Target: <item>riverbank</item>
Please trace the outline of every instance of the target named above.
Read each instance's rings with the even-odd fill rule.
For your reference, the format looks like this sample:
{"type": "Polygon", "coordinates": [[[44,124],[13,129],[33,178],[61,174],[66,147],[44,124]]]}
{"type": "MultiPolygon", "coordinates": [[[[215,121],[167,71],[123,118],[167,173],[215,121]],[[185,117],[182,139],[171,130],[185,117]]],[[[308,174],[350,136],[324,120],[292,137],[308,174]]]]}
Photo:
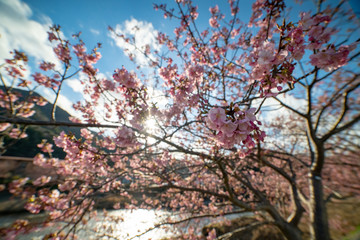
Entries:
{"type": "MultiPolygon", "coordinates": [[[[360,240],[360,203],[359,199],[353,198],[348,199],[332,201],[328,205],[329,210],[328,210],[330,222],[332,222],[332,226],[334,226],[334,221],[338,223],[337,228],[331,227],[331,234],[333,240],[360,240]]],[[[122,226],[126,229],[130,228],[130,226],[135,226],[137,227],[144,223],[144,219],[149,219],[149,225],[144,225],[143,230],[149,227],[154,220],[155,222],[155,210],[146,210],[140,209],[132,211],[123,209],[121,210],[117,210],[109,211],[109,213],[125,213],[130,215],[124,215],[123,219],[126,221],[118,223],[114,229],[118,229],[118,226],[122,226]]],[[[202,235],[204,236],[213,229],[217,231],[217,236],[223,235],[240,228],[244,228],[256,224],[256,219],[248,215],[238,218],[232,219],[229,225],[222,221],[206,225],[202,229],[202,235]]],[[[255,228],[235,234],[229,239],[234,240],[282,240],[284,239],[281,233],[275,227],[267,225],[259,228],[255,228]]],[[[2,227],[8,225],[17,219],[27,219],[31,222],[41,222],[46,218],[46,214],[33,215],[25,212],[14,212],[14,213],[6,215],[1,214],[2,223],[2,227]]],[[[304,232],[304,240],[309,239],[307,223],[305,217],[300,226],[304,232]]],[[[114,201],[114,197],[107,200],[101,204],[112,206],[110,200],[114,201]]],[[[162,238],[165,240],[175,239],[179,240],[184,239],[181,237],[162,238]]],[[[0,204],[2,208],[5,206],[0,204]]]]}
{"type": "MultiPolygon", "coordinates": [[[[328,203],[328,214],[331,227],[330,231],[333,239],[356,240],[360,240],[360,198],[351,197],[346,199],[340,200],[334,199],[328,203]]],[[[44,220],[45,215],[31,215],[24,209],[25,202],[27,201],[12,197],[10,193],[2,191],[0,195],[0,215],[6,217],[8,215],[9,219],[5,221],[8,222],[24,216],[41,221],[41,216],[44,220]]],[[[221,222],[210,225],[203,228],[203,235],[215,228],[218,235],[222,235],[239,228],[253,224],[255,220],[253,218],[243,217],[232,221],[230,225],[225,225],[221,222]]],[[[273,236],[268,239],[276,240],[280,240],[284,239],[279,233],[276,228],[267,226],[253,231],[246,231],[242,233],[246,238],[239,237],[239,235],[234,235],[236,238],[229,238],[234,240],[249,239],[267,239],[263,236],[273,236]],[[257,237],[262,236],[261,238],[257,237]]],[[[95,208],[100,209],[105,209],[112,210],[115,203],[120,202],[124,205],[128,200],[113,194],[104,194],[97,197],[95,208]]],[[[301,223],[300,227],[304,234],[304,239],[309,239],[308,222],[309,220],[305,216],[301,223]]]]}

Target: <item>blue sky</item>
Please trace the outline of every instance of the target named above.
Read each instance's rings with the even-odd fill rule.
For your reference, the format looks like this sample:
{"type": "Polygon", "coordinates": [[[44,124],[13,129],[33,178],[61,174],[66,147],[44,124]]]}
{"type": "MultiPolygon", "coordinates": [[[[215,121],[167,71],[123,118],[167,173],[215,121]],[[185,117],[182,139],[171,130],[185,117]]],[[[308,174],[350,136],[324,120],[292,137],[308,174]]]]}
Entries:
{"type": "MultiPolygon", "coordinates": [[[[121,48],[121,44],[109,36],[108,25],[127,34],[130,27],[136,24],[142,26],[142,36],[146,36],[141,40],[154,46],[151,40],[156,35],[156,31],[172,34],[176,22],[168,19],[164,19],[162,12],[153,10],[153,3],[163,3],[158,0],[142,0],[138,1],[116,0],[101,1],[97,0],[79,0],[75,1],[67,0],[58,1],[38,0],[0,0],[0,65],[5,59],[10,57],[9,51],[16,49],[26,52],[32,61],[29,67],[29,78],[36,68],[35,63],[41,60],[55,61],[55,56],[47,40],[47,29],[53,24],[59,24],[65,37],[70,39],[72,34],[82,32],[81,37],[90,49],[98,42],[102,43],[101,53],[103,57],[96,65],[104,75],[110,77],[115,69],[123,66],[134,68],[121,48]]],[[[70,109],[71,103],[81,99],[82,95],[76,78],[65,83],[61,104],[63,108],[70,109]]],[[[227,1],[207,0],[198,1],[199,9],[200,28],[208,28],[208,20],[210,16],[209,7],[218,4],[220,8],[227,5],[227,1]]],[[[245,22],[250,17],[252,1],[246,1],[241,5],[243,18],[245,22]]],[[[43,89],[40,93],[51,101],[51,92],[43,89]]],[[[172,1],[165,1],[170,5],[175,3],[172,1]]]]}
{"type": "MultiPolygon", "coordinates": [[[[42,60],[54,60],[55,57],[50,46],[47,42],[47,32],[49,25],[58,24],[62,26],[62,30],[66,38],[71,38],[71,35],[80,31],[82,32],[82,37],[88,48],[95,46],[97,42],[101,42],[103,46],[101,50],[102,58],[97,65],[101,72],[107,76],[111,76],[112,72],[123,65],[131,69],[133,65],[128,61],[121,48],[121,43],[111,38],[107,29],[108,25],[129,34],[129,27],[135,24],[141,25],[145,42],[152,44],[151,39],[157,31],[172,33],[176,22],[163,18],[162,11],[155,11],[152,4],[166,2],[170,5],[175,3],[169,0],[139,0],[135,1],[125,0],[57,0],[0,0],[0,64],[11,55],[7,53],[15,48],[26,52],[36,62],[42,60]]],[[[194,3],[199,5],[199,27],[203,29],[208,27],[209,7],[218,4],[221,9],[228,4],[226,0],[198,0],[194,3]]],[[[68,110],[71,103],[81,98],[81,89],[77,88],[76,79],[69,81],[65,86],[62,104],[68,110]]],[[[250,18],[252,1],[246,0],[240,0],[240,19],[245,22],[250,18]]],[[[360,2],[355,0],[349,1],[355,12],[360,13],[360,2]]],[[[309,5],[312,1],[304,0],[303,11],[313,10],[309,5]]],[[[41,93],[51,99],[50,91],[41,93]]],[[[30,72],[36,68],[33,63],[30,67],[30,72]]],[[[294,1],[286,1],[287,5],[292,5],[294,1]]]]}
{"type": "MultiPolygon", "coordinates": [[[[24,2],[32,9],[33,15],[31,18],[37,21],[43,21],[44,15],[49,17],[53,23],[61,25],[65,36],[70,36],[75,33],[81,31],[82,37],[85,41],[88,47],[94,46],[97,42],[101,42],[103,45],[101,52],[104,57],[99,63],[99,67],[104,71],[112,71],[119,66],[128,64],[127,58],[124,58],[121,49],[112,46],[114,42],[108,35],[108,26],[115,27],[119,25],[123,26],[126,21],[135,20],[151,24],[154,30],[171,33],[175,22],[168,19],[164,19],[162,12],[153,10],[153,3],[158,3],[167,2],[170,6],[172,1],[146,0],[135,1],[121,0],[108,0],[104,1],[94,0],[79,0],[75,1],[67,0],[59,1],[37,0],[25,0],[24,2]]],[[[206,0],[199,1],[200,18],[204,18],[201,24],[203,28],[208,26],[209,10],[209,6],[222,5],[226,6],[228,1],[206,0]]],[[[243,8],[242,17],[246,19],[250,18],[251,1],[244,1],[243,8]]]]}
{"type": "MultiPolygon", "coordinates": [[[[85,41],[88,47],[95,46],[96,42],[100,42],[104,45],[101,51],[103,57],[98,66],[104,71],[111,71],[120,65],[128,63],[126,58],[124,58],[121,49],[112,46],[114,42],[108,35],[107,26],[123,25],[126,20],[134,20],[152,24],[154,30],[162,31],[167,33],[172,32],[174,21],[165,20],[160,11],[153,10],[153,3],[158,3],[167,2],[170,6],[173,1],[145,0],[130,1],[128,0],[108,0],[104,1],[98,0],[78,0],[74,1],[70,0],[53,1],[45,0],[0,0],[0,15],[3,4],[7,2],[14,6],[17,2],[25,4],[28,6],[31,12],[28,17],[29,20],[33,20],[42,24],[49,24],[49,22],[61,25],[64,33],[69,39],[71,35],[80,31],[82,32],[82,37],[85,41]]],[[[204,27],[208,26],[209,6],[219,5],[221,9],[228,4],[226,0],[196,0],[195,3],[199,5],[200,17],[200,27],[204,27]]],[[[243,22],[250,18],[252,0],[241,1],[240,8],[240,15],[243,22]]],[[[349,2],[356,12],[360,13],[360,1],[352,0],[349,2]]],[[[304,10],[311,10],[308,4],[311,0],[304,0],[304,10]]],[[[294,1],[286,1],[289,6],[294,1]]]]}

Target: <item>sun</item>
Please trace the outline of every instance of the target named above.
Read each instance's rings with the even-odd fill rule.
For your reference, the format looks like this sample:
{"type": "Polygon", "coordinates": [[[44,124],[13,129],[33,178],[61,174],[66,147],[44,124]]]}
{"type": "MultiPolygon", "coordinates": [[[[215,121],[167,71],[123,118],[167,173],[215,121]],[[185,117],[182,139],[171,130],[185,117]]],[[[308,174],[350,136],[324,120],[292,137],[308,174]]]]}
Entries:
{"type": "Polygon", "coordinates": [[[147,118],[149,119],[145,120],[144,125],[145,129],[144,129],[146,132],[154,134],[156,132],[157,126],[158,125],[157,122],[155,118],[147,118]]]}

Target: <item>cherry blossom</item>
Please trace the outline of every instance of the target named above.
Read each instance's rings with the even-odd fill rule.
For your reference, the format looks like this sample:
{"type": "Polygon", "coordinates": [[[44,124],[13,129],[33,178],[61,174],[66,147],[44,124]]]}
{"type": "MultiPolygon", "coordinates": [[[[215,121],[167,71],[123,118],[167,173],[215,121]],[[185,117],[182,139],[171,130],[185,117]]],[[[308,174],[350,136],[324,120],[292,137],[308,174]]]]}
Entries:
{"type": "MultiPolygon", "coordinates": [[[[170,226],[208,217],[220,218],[232,214],[253,213],[259,222],[274,225],[289,239],[302,239],[302,233],[298,223],[306,218],[313,239],[330,239],[328,220],[323,212],[326,207],[324,198],[330,199],[335,190],[358,195],[358,176],[350,170],[358,150],[353,144],[358,139],[354,135],[359,119],[358,99],[359,73],[349,62],[357,60],[359,50],[355,40],[349,37],[345,45],[335,37],[343,30],[336,29],[337,10],[330,7],[313,13],[309,12],[287,19],[286,1],[257,0],[253,3],[250,21],[245,23],[240,15],[241,2],[230,0],[228,10],[220,9],[218,5],[209,8],[210,15],[203,25],[198,22],[202,17],[191,0],[153,6],[177,25],[171,34],[157,33],[157,42],[163,48],[155,50],[148,46],[136,50],[151,62],[150,71],[137,64],[134,57],[129,56],[135,67],[133,71],[127,66],[117,66],[111,77],[105,77],[96,64],[102,56],[100,52],[101,43],[89,50],[78,32],[70,39],[64,38],[59,26],[51,26],[48,37],[60,62],[61,68],[50,62],[40,62],[30,78],[24,80],[27,61],[26,54],[16,51],[0,68],[4,87],[0,91],[0,106],[4,114],[0,123],[0,139],[10,139],[11,143],[0,147],[1,155],[12,142],[26,137],[28,125],[45,123],[33,119],[35,106],[43,106],[48,101],[30,94],[27,98],[15,90],[13,86],[23,87],[32,92],[40,86],[61,96],[64,82],[80,73],[85,98],[72,105],[80,117],[72,116],[67,123],[56,121],[57,98],[52,103],[51,120],[45,124],[80,127],[80,136],[63,131],[51,141],[37,143],[41,152],[32,158],[35,165],[44,168],[49,174],[31,179],[27,178],[17,179],[6,185],[10,193],[27,201],[25,208],[32,213],[46,212],[48,217],[39,227],[65,222],[75,229],[96,215],[96,207],[100,197],[114,194],[122,200],[112,204],[115,209],[138,208],[176,211],[177,219],[169,217],[163,221],[170,226]],[[54,155],[53,145],[65,152],[61,160],[54,155]],[[276,114],[285,114],[283,118],[276,119],[276,114]],[[147,123],[152,119],[154,127],[147,123]]],[[[6,230],[7,239],[37,229],[27,222],[19,220],[6,230]]],[[[183,235],[190,239],[199,239],[201,230],[193,226],[183,235]]],[[[56,231],[47,236],[60,239],[72,237],[74,233],[56,231]]],[[[118,37],[134,45],[137,39],[122,35],[118,37]]],[[[206,237],[211,240],[218,237],[215,230],[209,230],[206,237]]],[[[93,232],[98,238],[101,233],[93,232]]],[[[104,213],[105,220],[110,215],[104,213]]]]}

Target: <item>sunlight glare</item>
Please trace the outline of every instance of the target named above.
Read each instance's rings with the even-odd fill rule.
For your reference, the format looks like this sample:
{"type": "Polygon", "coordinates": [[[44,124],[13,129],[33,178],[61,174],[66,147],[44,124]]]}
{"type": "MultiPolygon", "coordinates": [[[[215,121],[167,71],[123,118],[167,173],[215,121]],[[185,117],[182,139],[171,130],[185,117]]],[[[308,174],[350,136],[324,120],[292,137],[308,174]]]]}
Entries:
{"type": "Polygon", "coordinates": [[[148,118],[145,122],[144,124],[145,128],[144,130],[149,133],[150,133],[154,134],[156,130],[157,126],[157,123],[155,119],[153,118],[148,118]]]}

